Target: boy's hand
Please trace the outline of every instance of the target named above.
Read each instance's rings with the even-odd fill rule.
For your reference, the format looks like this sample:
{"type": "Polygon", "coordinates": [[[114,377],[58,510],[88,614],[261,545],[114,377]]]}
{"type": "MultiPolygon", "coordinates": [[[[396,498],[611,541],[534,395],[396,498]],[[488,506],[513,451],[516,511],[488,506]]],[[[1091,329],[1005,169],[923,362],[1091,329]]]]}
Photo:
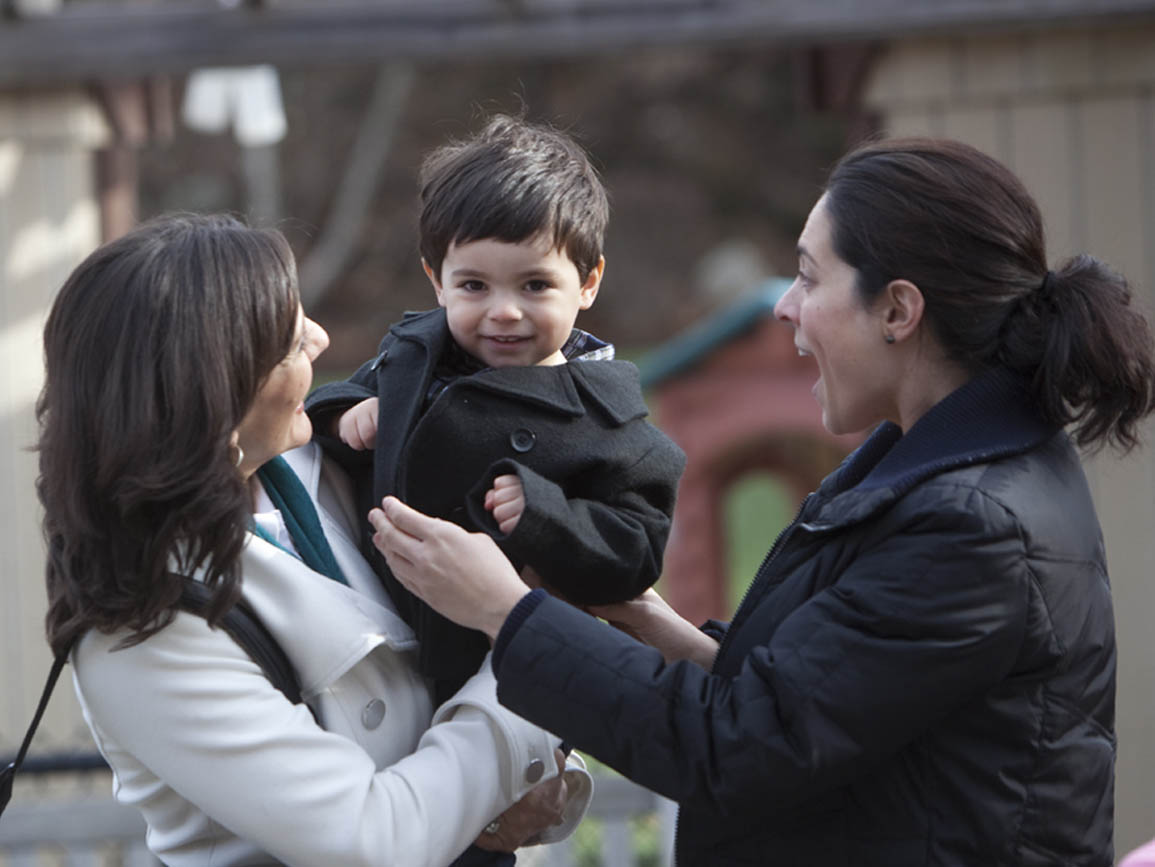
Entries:
{"type": "Polygon", "coordinates": [[[491,512],[500,532],[505,535],[512,533],[525,509],[525,500],[523,487],[518,477],[511,474],[498,476],[494,479],[493,486],[486,494],[483,506],[491,512]]]}
{"type": "Polygon", "coordinates": [[[361,401],[343,413],[338,419],[337,432],[341,441],[355,450],[373,449],[375,444],[378,416],[378,399],[374,397],[361,401]]]}

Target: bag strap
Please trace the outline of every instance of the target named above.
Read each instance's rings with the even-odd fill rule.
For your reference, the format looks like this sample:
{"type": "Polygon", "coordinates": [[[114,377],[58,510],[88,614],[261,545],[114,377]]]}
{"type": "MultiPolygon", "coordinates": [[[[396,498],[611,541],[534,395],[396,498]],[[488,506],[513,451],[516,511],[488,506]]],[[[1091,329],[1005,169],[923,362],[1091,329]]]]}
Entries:
{"type": "MultiPolygon", "coordinates": [[[[257,616],[249,604],[242,598],[222,618],[219,625],[258,665],[269,681],[293,704],[302,704],[300,688],[294,669],[283,649],[257,616]]],[[[20,770],[63,668],[75,643],[56,656],[42,692],[36,711],[15,760],[0,772],[0,816],[11,799],[15,775],[20,770]]],[[[203,583],[183,575],[182,591],[178,604],[179,609],[204,617],[214,594],[203,583]]]]}
{"type": "MultiPolygon", "coordinates": [[[[260,620],[249,604],[242,598],[224,615],[219,625],[260,667],[268,680],[294,704],[302,703],[300,688],[294,668],[280,645],[260,620]]],[[[214,593],[201,582],[183,575],[182,593],[178,604],[182,609],[204,617],[214,593]]]]}
{"type": "Polygon", "coordinates": [[[34,735],[41,721],[53,691],[68,657],[71,647],[56,656],[40,698],[33,719],[20,748],[15,760],[0,772],[0,816],[11,799],[14,779],[24,761],[34,735]]]}

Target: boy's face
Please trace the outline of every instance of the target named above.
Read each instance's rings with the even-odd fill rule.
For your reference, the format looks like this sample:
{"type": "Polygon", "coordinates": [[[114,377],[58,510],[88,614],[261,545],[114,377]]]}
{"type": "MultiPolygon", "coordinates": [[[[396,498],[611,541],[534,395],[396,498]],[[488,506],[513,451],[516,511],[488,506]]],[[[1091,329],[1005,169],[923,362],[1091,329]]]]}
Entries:
{"type": "Polygon", "coordinates": [[[582,283],[577,268],[565,252],[554,249],[548,239],[537,238],[518,243],[484,239],[449,247],[439,275],[435,275],[427,264],[423,264],[436,292],[439,305],[446,309],[449,330],[461,347],[490,367],[554,365],[566,362],[560,350],[571,333],[578,311],[590,308],[596,296],[604,268],[604,258],[582,283]]]}

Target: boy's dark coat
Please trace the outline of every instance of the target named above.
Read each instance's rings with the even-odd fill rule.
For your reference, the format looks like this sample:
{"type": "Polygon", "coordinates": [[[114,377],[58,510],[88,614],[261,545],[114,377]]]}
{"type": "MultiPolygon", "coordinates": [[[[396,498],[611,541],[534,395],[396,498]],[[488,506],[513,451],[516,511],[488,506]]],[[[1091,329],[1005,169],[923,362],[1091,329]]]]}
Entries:
{"type": "MultiPolygon", "coordinates": [[[[516,565],[532,564],[553,589],[581,605],[630,599],[658,580],[684,455],[678,447],[647,421],[636,368],[626,361],[586,361],[553,366],[491,369],[452,381],[423,416],[420,410],[436,364],[449,338],[443,309],[408,315],[383,339],[378,357],[360,368],[347,382],[321,386],[305,403],[324,447],[349,468],[366,509],[392,493],[416,509],[492,535],[516,565]],[[335,414],[373,395],[380,399],[375,453],[356,453],[331,437],[324,436],[335,414]],[[495,475],[516,473],[525,487],[526,509],[512,534],[501,535],[482,501],[495,475]],[[373,463],[371,492],[368,485],[368,461],[373,463]]],[[[403,589],[372,548],[366,531],[366,550],[399,608],[420,635],[423,672],[453,684],[472,674],[488,646],[483,637],[449,623],[403,589]]]]}

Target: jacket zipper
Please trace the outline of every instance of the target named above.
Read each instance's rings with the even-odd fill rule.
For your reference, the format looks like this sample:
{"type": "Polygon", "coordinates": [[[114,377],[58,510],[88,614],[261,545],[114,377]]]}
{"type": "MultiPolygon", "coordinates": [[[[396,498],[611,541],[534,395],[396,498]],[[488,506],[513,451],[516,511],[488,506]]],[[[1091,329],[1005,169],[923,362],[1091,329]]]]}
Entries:
{"type": "MultiPolygon", "coordinates": [[[[814,496],[812,492],[807,494],[800,505],[794,518],[779,533],[756,572],[755,576],[746,589],[737,609],[736,614],[743,611],[748,600],[756,587],[760,585],[771,563],[781,550],[787,537],[798,525],[802,515],[814,496]]],[[[716,662],[721,657],[735,628],[741,621],[735,618],[731,623],[723,639],[715,658],[716,662]]]]}

